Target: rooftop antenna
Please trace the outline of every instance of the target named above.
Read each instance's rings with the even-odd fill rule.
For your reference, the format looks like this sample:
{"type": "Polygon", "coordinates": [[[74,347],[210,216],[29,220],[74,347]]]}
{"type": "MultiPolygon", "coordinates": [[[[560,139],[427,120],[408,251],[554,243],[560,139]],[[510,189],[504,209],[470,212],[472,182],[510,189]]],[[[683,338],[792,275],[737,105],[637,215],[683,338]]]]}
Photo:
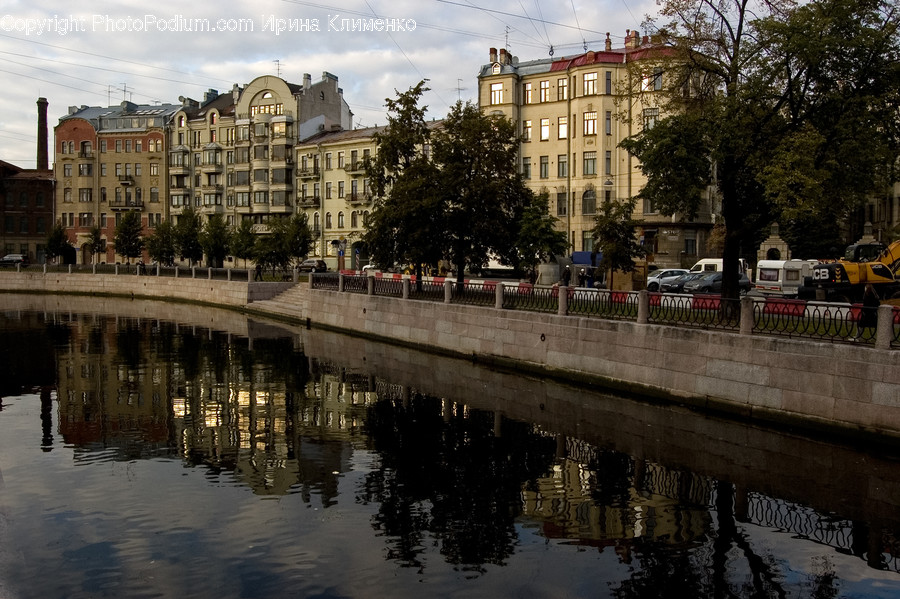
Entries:
{"type": "Polygon", "coordinates": [[[276,65],[276,73],[279,78],[280,78],[280,60],[278,59],[276,59],[273,61],[276,65]]]}
{"type": "Polygon", "coordinates": [[[123,83],[123,87],[121,90],[123,93],[123,100],[126,100],[131,101],[131,94],[134,92],[129,92],[127,89],[127,83],[123,83]],[[125,98],[126,94],[128,94],[128,98],[125,98]]]}
{"type": "Polygon", "coordinates": [[[458,84],[457,86],[458,96],[458,100],[461,101],[461,91],[467,88],[460,87],[463,80],[464,79],[459,78],[457,79],[458,84]]]}
{"type": "Polygon", "coordinates": [[[507,53],[509,50],[509,44],[508,40],[509,36],[509,25],[505,26],[505,43],[504,47],[507,49],[507,53]]]}

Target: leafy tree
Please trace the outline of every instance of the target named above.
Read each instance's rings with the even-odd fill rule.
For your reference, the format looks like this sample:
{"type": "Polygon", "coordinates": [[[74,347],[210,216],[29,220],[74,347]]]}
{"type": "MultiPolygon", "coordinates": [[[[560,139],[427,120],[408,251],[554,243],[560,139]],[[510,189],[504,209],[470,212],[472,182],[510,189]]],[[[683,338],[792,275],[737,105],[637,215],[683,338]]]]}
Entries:
{"type": "Polygon", "coordinates": [[[203,256],[203,248],[200,242],[200,238],[203,227],[200,214],[192,207],[186,207],[178,218],[174,231],[175,244],[178,253],[183,260],[188,260],[190,266],[201,261],[203,256]]]}
{"type": "Polygon", "coordinates": [[[896,141],[896,118],[887,118],[897,107],[897,10],[890,10],[890,0],[822,0],[797,6],[788,0],[769,0],[752,5],[742,0],[663,0],[661,14],[666,21],[658,32],[666,47],[632,63],[639,72],[662,67],[664,83],[660,101],[668,115],[621,144],[637,157],[648,180],[638,197],[651,199],[666,214],[696,215],[708,184],[713,184],[725,228],[723,254],[724,267],[723,296],[738,297],[737,262],[741,252],[752,253],[761,232],[775,219],[789,232],[792,219],[826,222],[843,219],[856,202],[878,187],[889,146],[896,141]]]}
{"type": "Polygon", "coordinates": [[[145,245],[150,258],[162,265],[167,266],[174,264],[176,254],[175,235],[175,227],[172,221],[168,220],[159,223],[145,241],[145,245]]]}
{"type": "Polygon", "coordinates": [[[306,258],[312,249],[314,242],[312,231],[308,224],[308,216],[305,214],[294,214],[290,219],[284,219],[283,226],[283,233],[286,252],[289,257],[299,262],[306,258]]]}
{"type": "Polygon", "coordinates": [[[517,170],[519,140],[514,124],[508,119],[497,116],[484,115],[476,105],[458,102],[451,110],[434,139],[434,161],[439,165],[442,206],[445,213],[447,251],[457,271],[457,282],[462,283],[466,266],[480,267],[486,264],[491,253],[498,255],[504,263],[510,264],[512,247],[518,231],[517,217],[522,214],[533,195],[527,188],[517,170]]]}
{"type": "Polygon", "coordinates": [[[247,219],[242,219],[231,231],[229,244],[232,255],[245,261],[245,266],[247,260],[254,258],[254,248],[256,240],[256,236],[253,231],[253,225],[251,221],[247,219]]]}
{"type": "Polygon", "coordinates": [[[144,243],[142,236],[142,226],[140,213],[136,211],[130,210],[122,215],[121,219],[115,230],[114,244],[116,252],[127,259],[129,264],[132,258],[137,258],[141,256],[143,251],[144,243]]]}
{"type": "Polygon", "coordinates": [[[220,268],[223,266],[225,256],[228,254],[230,237],[228,228],[222,216],[218,214],[213,214],[202,229],[199,238],[199,242],[203,252],[206,254],[208,264],[213,267],[220,268]]]}
{"type": "Polygon", "coordinates": [[[420,276],[422,264],[436,265],[444,256],[442,240],[446,230],[438,187],[438,170],[425,151],[431,139],[431,129],[425,119],[426,107],[418,107],[420,96],[428,89],[422,81],[404,93],[398,93],[397,100],[387,98],[388,124],[384,131],[376,133],[373,137],[378,147],[378,153],[364,165],[374,198],[374,207],[367,222],[363,242],[375,263],[385,266],[400,264],[413,264],[420,276]]]}
{"type": "Polygon", "coordinates": [[[86,245],[89,249],[94,260],[96,263],[96,256],[103,250],[104,244],[102,237],[102,231],[99,226],[95,225],[90,228],[86,245]]]}
{"type": "Polygon", "coordinates": [[[565,255],[568,245],[566,233],[555,229],[557,219],[549,215],[549,195],[545,192],[538,195],[532,194],[531,200],[524,208],[521,216],[518,220],[518,230],[514,245],[515,256],[514,265],[517,269],[529,272],[532,281],[536,280],[536,271],[538,264],[552,260],[556,255],[565,255]]]}
{"type": "Polygon", "coordinates": [[[48,260],[53,260],[60,256],[64,256],[71,246],[66,231],[60,221],[57,221],[49,231],[46,246],[46,256],[48,260]]]}
{"type": "Polygon", "coordinates": [[[612,271],[633,272],[636,266],[634,259],[646,256],[646,249],[639,244],[635,236],[635,231],[639,223],[631,217],[637,200],[632,200],[618,201],[610,199],[604,199],[595,220],[595,226],[593,230],[593,236],[597,241],[597,247],[602,253],[599,267],[606,271],[608,284],[612,283],[612,271]]]}

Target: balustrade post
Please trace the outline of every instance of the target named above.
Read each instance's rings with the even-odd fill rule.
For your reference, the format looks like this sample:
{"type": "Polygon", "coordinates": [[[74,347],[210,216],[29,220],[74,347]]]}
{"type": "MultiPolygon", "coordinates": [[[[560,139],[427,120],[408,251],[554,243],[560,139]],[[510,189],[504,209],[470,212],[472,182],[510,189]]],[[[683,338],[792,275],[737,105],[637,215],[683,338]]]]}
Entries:
{"type": "Polygon", "coordinates": [[[338,290],[339,294],[340,293],[344,292],[345,279],[345,275],[343,273],[339,273],[338,290]]]}
{"type": "Polygon", "coordinates": [[[452,285],[455,283],[450,279],[444,281],[444,303],[448,304],[451,303],[452,297],[452,285]]]}
{"type": "Polygon", "coordinates": [[[402,292],[402,299],[409,299],[410,291],[410,278],[403,278],[401,282],[402,292]]]}
{"type": "Polygon", "coordinates": [[[649,324],[649,292],[645,289],[638,291],[638,301],[637,324],[649,324]]]}
{"type": "Polygon", "coordinates": [[[741,314],[740,317],[740,334],[745,335],[752,335],[755,324],[754,303],[753,297],[748,296],[743,296],[740,301],[741,314]]]}
{"type": "Polygon", "coordinates": [[[560,285],[558,288],[558,315],[565,316],[568,314],[568,286],[560,285]]]}
{"type": "Polygon", "coordinates": [[[196,279],[196,266],[192,266],[191,269],[191,277],[192,279],[196,279]]]}
{"type": "Polygon", "coordinates": [[[176,280],[179,276],[179,266],[176,265],[174,268],[174,278],[176,278],[176,280]]]}
{"type": "Polygon", "coordinates": [[[366,277],[367,279],[367,295],[373,296],[375,292],[375,275],[370,275],[366,277]]]}
{"type": "Polygon", "coordinates": [[[894,311],[892,305],[880,305],[878,309],[875,347],[879,349],[890,349],[891,342],[894,335],[894,324],[893,326],[894,311]]]}
{"type": "Polygon", "coordinates": [[[504,282],[500,281],[496,283],[495,292],[495,309],[503,309],[504,289],[504,282]]]}
{"type": "Polygon", "coordinates": [[[119,274],[119,266],[121,266],[117,263],[116,265],[115,263],[114,274],[116,276],[120,275],[119,274]]]}

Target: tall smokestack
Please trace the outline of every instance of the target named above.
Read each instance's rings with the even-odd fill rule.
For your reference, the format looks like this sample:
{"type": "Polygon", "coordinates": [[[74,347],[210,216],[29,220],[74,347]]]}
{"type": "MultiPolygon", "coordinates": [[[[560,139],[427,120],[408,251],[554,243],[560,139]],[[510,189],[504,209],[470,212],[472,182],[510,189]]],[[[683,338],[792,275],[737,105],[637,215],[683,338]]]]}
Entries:
{"type": "Polygon", "coordinates": [[[37,160],[36,169],[41,170],[49,170],[48,144],[48,131],[47,114],[48,102],[46,98],[41,97],[37,101],[38,113],[37,150],[37,160]]]}

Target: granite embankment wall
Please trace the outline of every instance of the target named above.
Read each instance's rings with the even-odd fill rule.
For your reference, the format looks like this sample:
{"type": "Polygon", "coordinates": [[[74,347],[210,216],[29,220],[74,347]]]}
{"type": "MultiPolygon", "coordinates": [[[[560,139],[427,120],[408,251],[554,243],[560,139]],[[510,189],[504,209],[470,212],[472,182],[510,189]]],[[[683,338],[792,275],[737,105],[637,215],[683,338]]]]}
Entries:
{"type": "Polygon", "coordinates": [[[782,424],[866,439],[876,438],[900,443],[900,352],[848,345],[576,317],[311,289],[304,283],[260,283],[182,278],[24,273],[0,273],[0,289],[22,293],[73,293],[186,301],[222,306],[257,314],[465,359],[599,388],[605,387],[727,414],[745,420],[782,424]]]}

